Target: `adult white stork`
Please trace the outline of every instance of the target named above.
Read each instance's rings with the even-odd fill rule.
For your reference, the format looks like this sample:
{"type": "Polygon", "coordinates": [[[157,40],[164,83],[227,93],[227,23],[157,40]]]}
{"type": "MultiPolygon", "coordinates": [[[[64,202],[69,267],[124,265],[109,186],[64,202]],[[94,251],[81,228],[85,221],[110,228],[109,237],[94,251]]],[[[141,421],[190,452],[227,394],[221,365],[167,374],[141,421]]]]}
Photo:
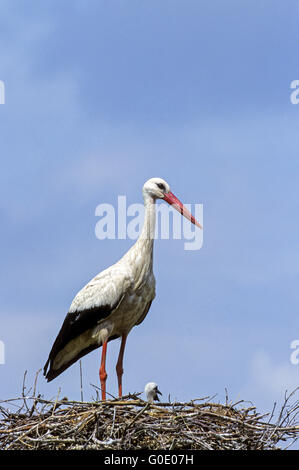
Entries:
{"type": "Polygon", "coordinates": [[[102,346],[101,363],[99,373],[101,386],[102,400],[106,400],[106,383],[107,375],[105,366],[107,347],[107,343],[111,340],[121,337],[121,344],[116,369],[118,380],[118,393],[122,396],[123,357],[127,336],[131,329],[143,321],[155,296],[155,279],[153,273],[153,245],[155,230],[155,199],[162,199],[171,205],[194,224],[201,228],[201,226],[170,190],[168,183],[160,178],[152,178],[143,185],[143,193],[145,208],[145,221],[138,240],[118,262],[97,275],[84,287],[80,290],[73,300],[44,367],[44,374],[47,380],[51,381],[79,359],[96,348],[102,346]]]}

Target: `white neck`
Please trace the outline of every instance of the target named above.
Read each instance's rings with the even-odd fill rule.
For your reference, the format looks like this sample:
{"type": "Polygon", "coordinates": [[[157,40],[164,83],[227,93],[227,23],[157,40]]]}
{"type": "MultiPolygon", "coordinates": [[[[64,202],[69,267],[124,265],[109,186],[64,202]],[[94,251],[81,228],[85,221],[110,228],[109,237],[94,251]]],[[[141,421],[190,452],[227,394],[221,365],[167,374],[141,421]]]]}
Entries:
{"type": "Polygon", "coordinates": [[[156,210],[155,205],[155,200],[151,197],[145,193],[144,198],[145,214],[144,223],[138,239],[125,256],[131,258],[129,259],[134,259],[134,264],[137,271],[141,270],[141,272],[147,272],[148,270],[152,270],[153,260],[153,245],[155,233],[156,210]],[[137,263],[136,260],[141,261],[137,263]]]}
{"type": "Polygon", "coordinates": [[[145,215],[143,227],[140,234],[138,241],[143,241],[145,244],[145,241],[149,242],[152,246],[155,235],[156,212],[155,201],[153,198],[146,194],[144,196],[145,215]]]}

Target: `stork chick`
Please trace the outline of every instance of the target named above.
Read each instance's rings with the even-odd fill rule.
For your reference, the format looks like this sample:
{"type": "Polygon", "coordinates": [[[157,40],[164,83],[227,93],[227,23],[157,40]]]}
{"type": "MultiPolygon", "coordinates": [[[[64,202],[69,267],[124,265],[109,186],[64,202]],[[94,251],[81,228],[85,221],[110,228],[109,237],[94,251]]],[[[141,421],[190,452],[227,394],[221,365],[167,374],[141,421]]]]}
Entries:
{"type": "Polygon", "coordinates": [[[162,395],[162,394],[159,390],[157,384],[153,382],[149,382],[151,383],[147,383],[144,390],[147,398],[147,400],[149,403],[153,403],[154,401],[155,400],[160,401],[158,394],[162,395]]]}

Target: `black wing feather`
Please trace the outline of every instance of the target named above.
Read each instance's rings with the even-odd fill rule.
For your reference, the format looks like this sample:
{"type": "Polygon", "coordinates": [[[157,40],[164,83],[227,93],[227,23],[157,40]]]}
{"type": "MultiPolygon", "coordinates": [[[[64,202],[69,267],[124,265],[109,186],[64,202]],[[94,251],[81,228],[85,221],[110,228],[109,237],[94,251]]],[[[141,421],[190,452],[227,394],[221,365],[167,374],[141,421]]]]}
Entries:
{"type": "MultiPolygon", "coordinates": [[[[115,306],[111,307],[111,305],[105,305],[103,306],[90,308],[85,310],[68,313],[56,338],[51,350],[47,361],[44,367],[44,374],[47,380],[51,381],[80,358],[100,346],[98,345],[91,345],[82,350],[71,360],[59,369],[53,369],[52,366],[54,360],[57,355],[69,342],[82,334],[86,331],[96,326],[100,320],[107,318],[115,308],[115,306]],[[50,370],[47,371],[48,365],[50,370]]],[[[118,337],[118,336],[109,338],[109,341],[118,337]]]]}

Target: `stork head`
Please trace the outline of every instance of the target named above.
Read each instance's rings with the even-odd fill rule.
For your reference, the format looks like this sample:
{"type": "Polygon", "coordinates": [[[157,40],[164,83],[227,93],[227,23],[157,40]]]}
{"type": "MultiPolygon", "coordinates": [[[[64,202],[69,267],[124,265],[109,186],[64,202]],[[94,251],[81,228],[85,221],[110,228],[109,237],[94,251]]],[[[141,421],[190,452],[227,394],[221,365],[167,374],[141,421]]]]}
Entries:
{"type": "Polygon", "coordinates": [[[143,187],[143,192],[144,196],[149,196],[154,199],[163,199],[165,194],[169,192],[170,188],[167,182],[161,178],[155,177],[157,178],[152,178],[145,182],[144,186],[143,187]]]}
{"type": "Polygon", "coordinates": [[[147,384],[146,383],[145,390],[144,389],[146,396],[149,403],[153,403],[155,399],[156,400],[160,401],[158,395],[158,394],[162,395],[162,394],[159,390],[157,384],[153,382],[151,382],[147,384]]]}
{"type": "Polygon", "coordinates": [[[163,199],[175,209],[194,224],[199,227],[202,228],[202,227],[199,223],[186,208],[182,203],[170,190],[170,186],[166,181],[161,178],[155,177],[157,178],[152,178],[147,181],[146,182],[143,187],[143,195],[145,199],[149,197],[155,201],[157,199],[163,199]]]}

